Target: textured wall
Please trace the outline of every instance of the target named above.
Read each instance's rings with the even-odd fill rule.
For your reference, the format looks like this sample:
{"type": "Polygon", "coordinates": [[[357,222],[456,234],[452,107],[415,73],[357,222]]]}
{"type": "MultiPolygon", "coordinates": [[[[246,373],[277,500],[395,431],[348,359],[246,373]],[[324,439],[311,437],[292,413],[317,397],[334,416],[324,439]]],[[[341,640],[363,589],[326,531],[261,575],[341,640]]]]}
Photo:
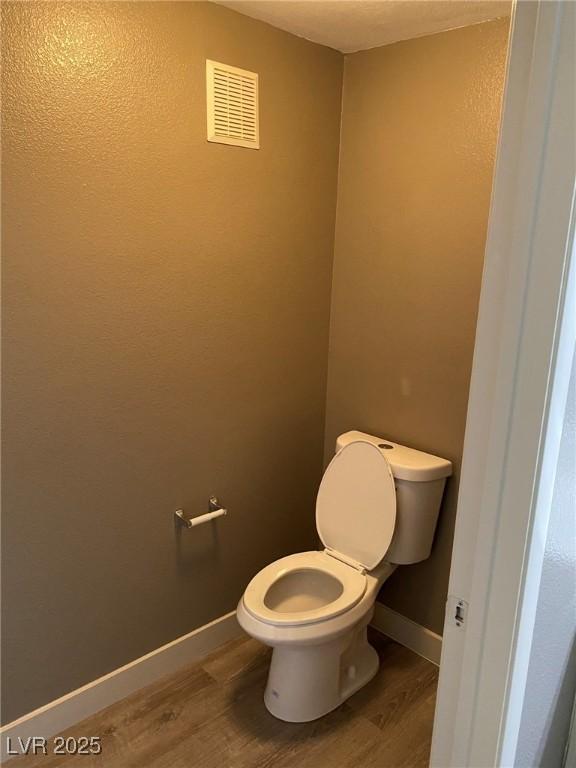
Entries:
{"type": "Polygon", "coordinates": [[[337,221],[333,285],[326,428],[326,459],[332,454],[337,434],[355,428],[446,457],[454,463],[455,477],[450,481],[431,558],[422,564],[399,569],[384,588],[380,598],[390,607],[437,632],[442,631],[475,330],[507,41],[507,18],[346,56],[345,70],[337,221]]]}
{"type": "Polygon", "coordinates": [[[573,361],[569,393],[562,434],[537,607],[536,621],[533,634],[527,683],[518,741],[517,768],[532,768],[539,765],[548,768],[561,768],[569,730],[576,689],[576,411],[576,354],[573,361]]]}
{"type": "Polygon", "coordinates": [[[50,3],[3,3],[4,405],[3,638],[3,720],[18,716],[234,608],[248,579],[271,559],[313,544],[313,504],[321,466],[341,93],[341,55],[217,6],[200,3],[50,3]],[[204,66],[207,56],[261,73],[261,151],[206,143],[204,66]],[[217,524],[177,535],[172,510],[205,511],[210,493],[220,494],[231,514],[217,524]]]}

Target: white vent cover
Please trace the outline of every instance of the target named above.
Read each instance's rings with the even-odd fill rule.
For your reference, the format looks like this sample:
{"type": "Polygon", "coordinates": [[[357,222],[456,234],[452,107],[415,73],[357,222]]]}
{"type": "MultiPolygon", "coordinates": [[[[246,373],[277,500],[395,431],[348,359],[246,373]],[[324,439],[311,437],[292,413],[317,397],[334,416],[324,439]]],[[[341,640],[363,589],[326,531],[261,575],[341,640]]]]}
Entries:
{"type": "Polygon", "coordinates": [[[251,148],[259,150],[258,74],[214,61],[206,60],[207,102],[207,141],[251,148]]]}

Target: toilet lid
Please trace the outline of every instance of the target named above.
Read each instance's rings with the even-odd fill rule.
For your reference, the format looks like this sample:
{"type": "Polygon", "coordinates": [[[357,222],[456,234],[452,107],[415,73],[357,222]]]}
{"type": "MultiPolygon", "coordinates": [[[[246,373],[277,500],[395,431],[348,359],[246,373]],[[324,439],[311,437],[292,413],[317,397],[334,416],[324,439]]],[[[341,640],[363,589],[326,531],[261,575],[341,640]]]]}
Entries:
{"type": "Polygon", "coordinates": [[[396,498],[394,480],[390,467],[385,457],[378,447],[365,441],[357,441],[348,444],[336,454],[325,471],[317,496],[316,509],[316,524],[319,535],[324,545],[354,561],[368,570],[372,570],[382,559],[389,548],[394,532],[396,517],[396,498]]]}

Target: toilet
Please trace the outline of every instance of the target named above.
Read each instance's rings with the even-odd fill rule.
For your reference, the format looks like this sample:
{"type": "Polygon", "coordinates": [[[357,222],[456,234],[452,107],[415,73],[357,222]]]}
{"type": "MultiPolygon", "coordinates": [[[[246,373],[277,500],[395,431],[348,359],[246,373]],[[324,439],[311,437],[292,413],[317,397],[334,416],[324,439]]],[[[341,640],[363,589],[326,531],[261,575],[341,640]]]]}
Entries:
{"type": "Polygon", "coordinates": [[[250,581],[237,607],[238,622],[247,633],[273,649],[264,702],[271,714],[284,721],[303,722],[314,720],[330,712],[363,686],[376,674],[379,664],[378,656],[367,640],[367,628],[373,614],[376,597],[381,586],[397,567],[426,560],[430,553],[446,479],[452,472],[452,464],[447,460],[358,431],[350,431],[337,438],[335,455],[324,473],[316,500],[316,526],[324,549],[288,555],[268,565],[250,581]]]}

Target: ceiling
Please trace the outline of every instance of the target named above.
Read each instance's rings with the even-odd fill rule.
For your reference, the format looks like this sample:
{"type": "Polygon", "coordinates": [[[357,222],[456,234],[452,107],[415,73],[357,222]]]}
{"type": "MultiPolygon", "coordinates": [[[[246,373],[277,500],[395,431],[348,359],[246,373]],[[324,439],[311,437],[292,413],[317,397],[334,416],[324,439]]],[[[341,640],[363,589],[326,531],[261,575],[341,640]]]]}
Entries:
{"type": "Polygon", "coordinates": [[[309,40],[348,53],[477,23],[509,15],[511,10],[511,0],[212,0],[217,3],[309,40]]]}

